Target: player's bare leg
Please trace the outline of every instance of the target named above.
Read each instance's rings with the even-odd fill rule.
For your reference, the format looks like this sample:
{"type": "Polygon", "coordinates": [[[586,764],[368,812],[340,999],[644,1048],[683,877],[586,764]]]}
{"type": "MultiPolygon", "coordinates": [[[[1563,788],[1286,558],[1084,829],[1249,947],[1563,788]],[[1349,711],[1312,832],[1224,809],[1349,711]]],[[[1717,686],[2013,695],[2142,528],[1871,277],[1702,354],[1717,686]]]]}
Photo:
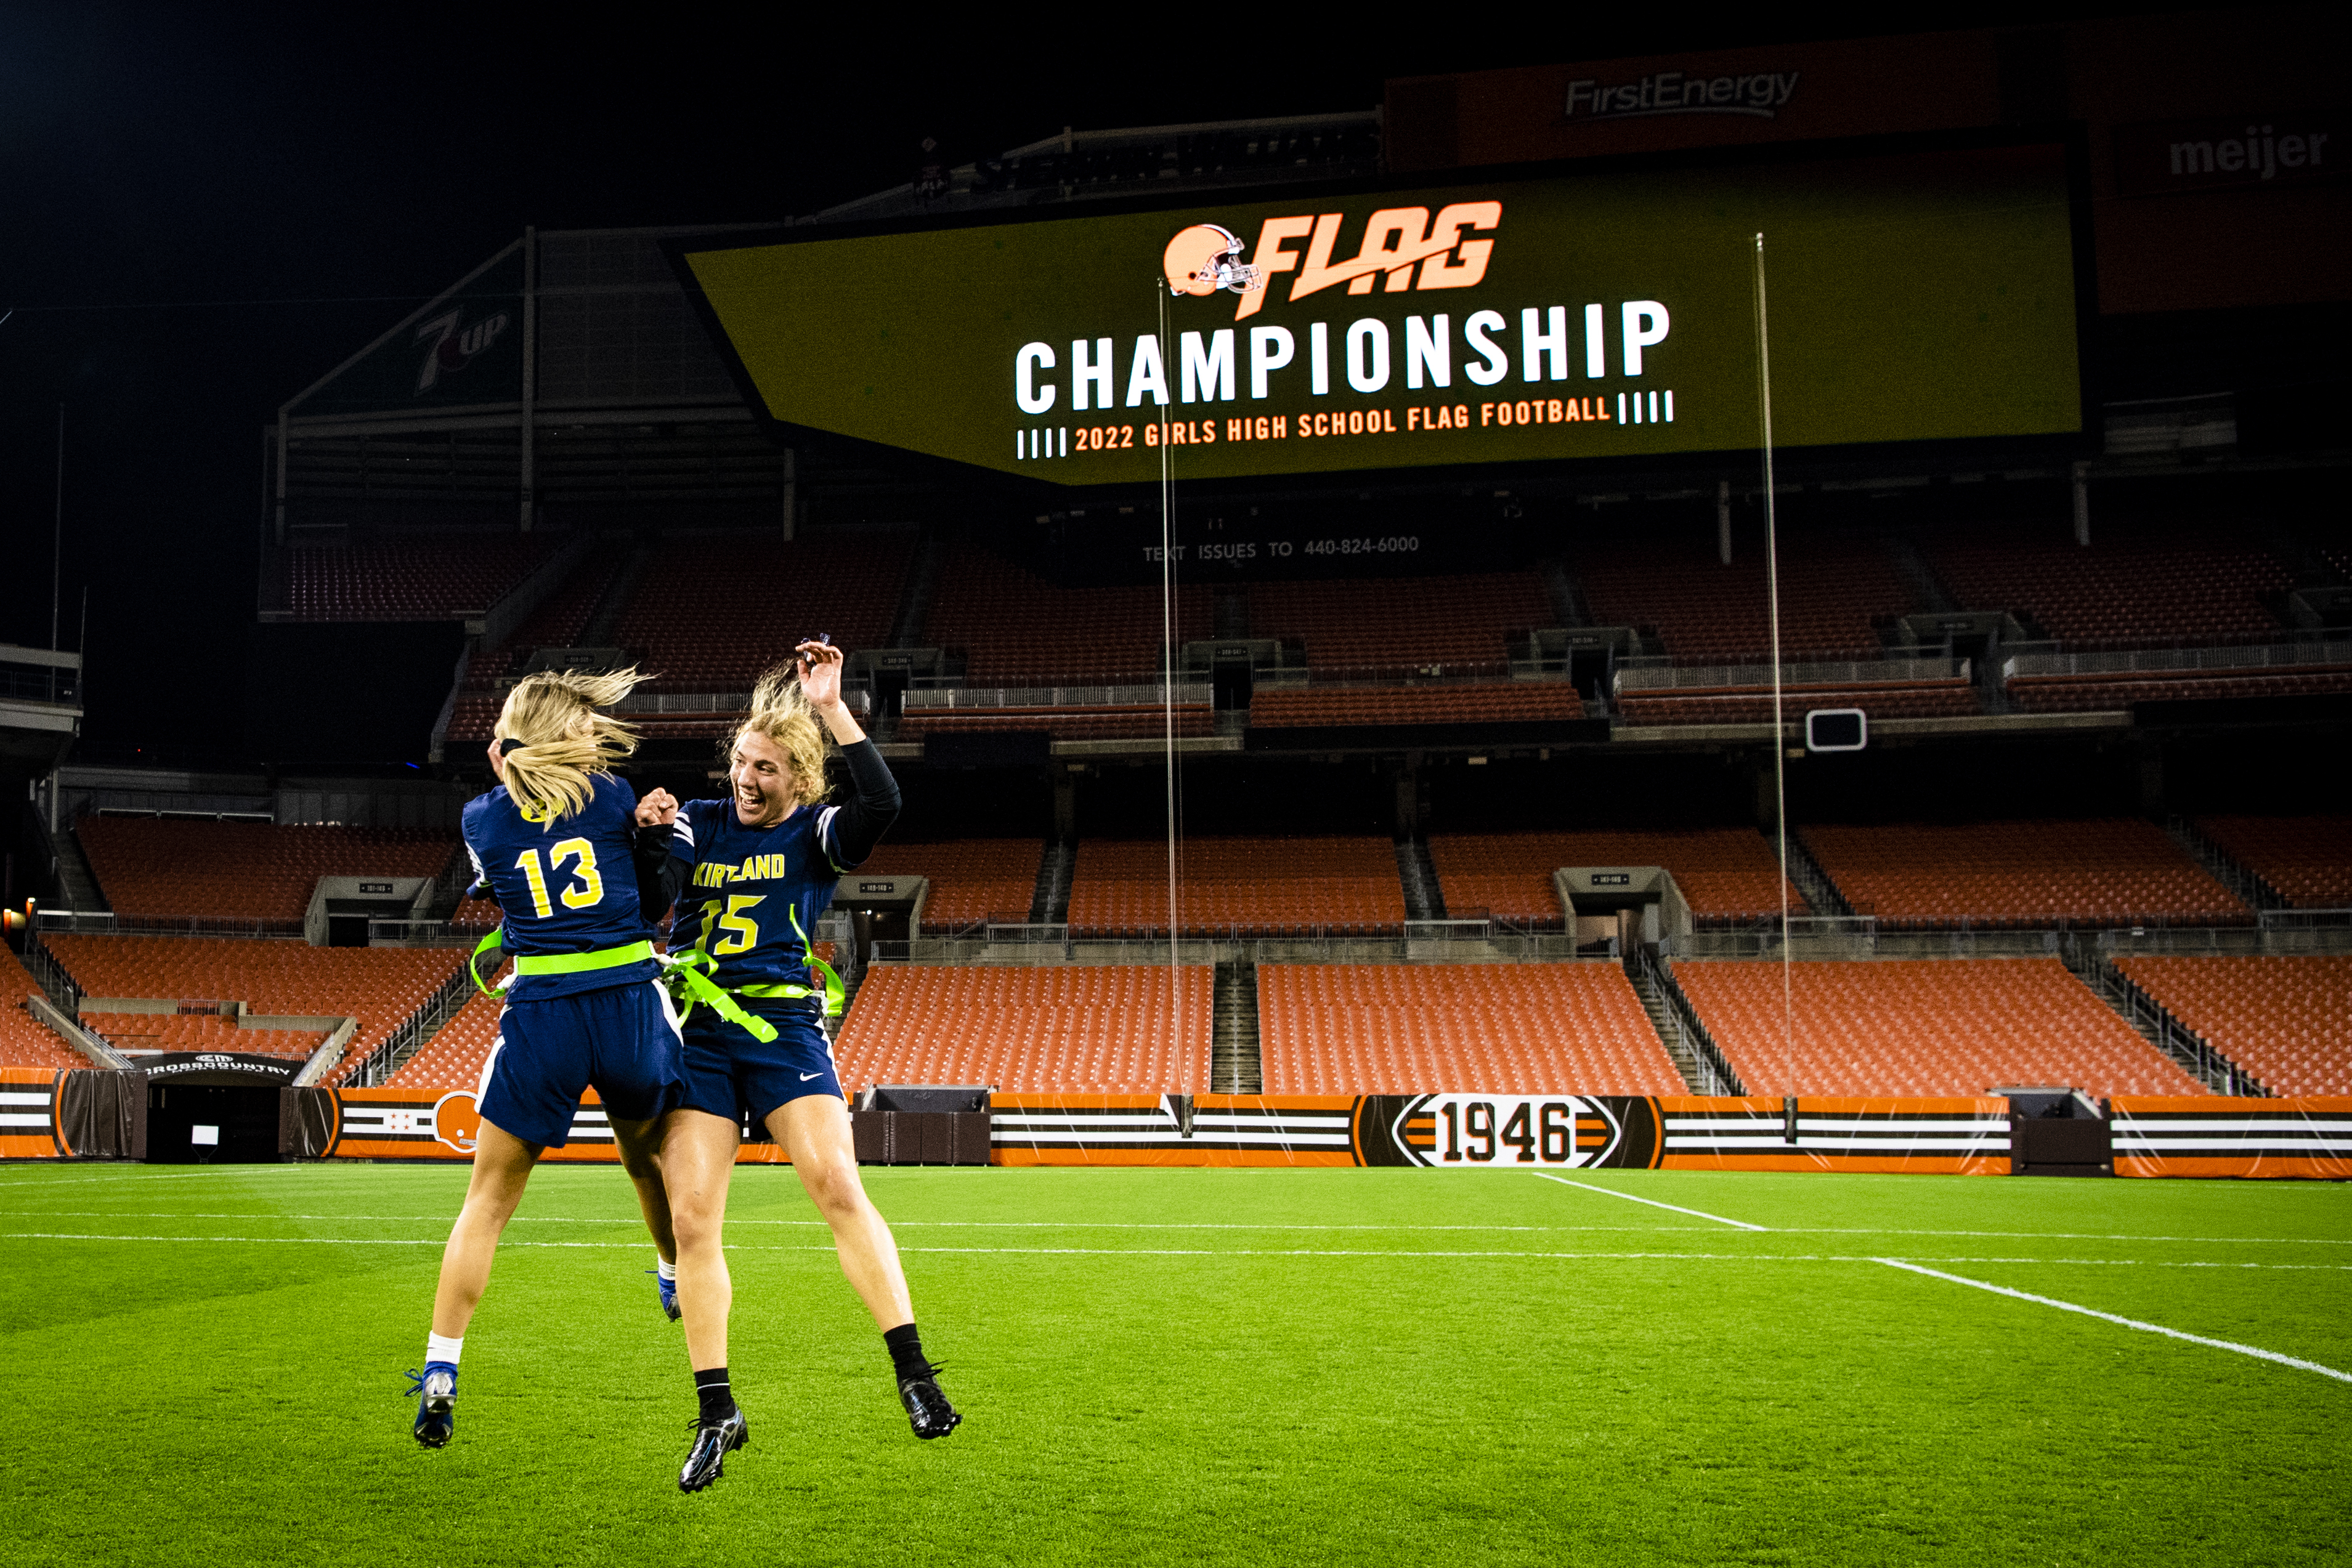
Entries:
{"type": "Polygon", "coordinates": [[[611,1124],[622,1163],[636,1192],[644,1219],[655,1245],[658,1260],[657,1289],[663,1310],[673,1322],[680,1317],[675,1283],[677,1252],[668,1200],[658,1162],[663,1125],[661,1120],[636,1122],[614,1119],[611,1124]]]}
{"type": "Polygon", "coordinates": [[[499,1241],[524,1192],[543,1146],[524,1141],[484,1120],[479,1128],[467,1197],[445,1249],[433,1317],[433,1333],[446,1338],[462,1338],[486,1289],[499,1241]]]}
{"type": "Polygon", "coordinates": [[[424,1371],[414,1375],[420,1401],[413,1433],[422,1445],[433,1448],[446,1446],[453,1429],[457,1365],[464,1334],[485,1291],[499,1239],[521,1197],[542,1149],[485,1121],[480,1124],[467,1197],[445,1249],[424,1371]]]}
{"type": "Polygon", "coordinates": [[[658,1163],[667,1197],[677,1265],[678,1297],[699,1404],[696,1440],[679,1477],[680,1490],[695,1492],[720,1477],[726,1454],[748,1443],[748,1426],[733,1399],[727,1367],[727,1330],[731,1303],[731,1282],[722,1248],[725,1205],[740,1135],[735,1123],[701,1112],[682,1109],[670,1114],[658,1163]]]}
{"type": "Polygon", "coordinates": [[[923,1355],[899,1256],[888,1227],[864,1191],[856,1163],[850,1120],[845,1102],[830,1094],[814,1094],[790,1101],[768,1115],[766,1125],[786,1152],[809,1195],[833,1231],[841,1268],[882,1331],[891,1354],[902,1402],[917,1437],[945,1437],[962,1419],[939,1390],[935,1369],[923,1355]]]}

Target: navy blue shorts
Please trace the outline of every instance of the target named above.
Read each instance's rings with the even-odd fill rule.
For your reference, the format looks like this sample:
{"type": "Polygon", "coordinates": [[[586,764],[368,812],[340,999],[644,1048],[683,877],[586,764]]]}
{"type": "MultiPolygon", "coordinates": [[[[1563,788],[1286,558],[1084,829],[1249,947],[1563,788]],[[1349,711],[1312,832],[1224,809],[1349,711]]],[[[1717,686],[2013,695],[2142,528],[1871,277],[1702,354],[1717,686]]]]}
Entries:
{"type": "Polygon", "coordinates": [[[698,1007],[688,1019],[684,1046],[686,1092],[682,1106],[740,1123],[747,1117],[756,1137],[770,1113],[792,1100],[814,1094],[843,1095],[831,1048],[816,1014],[803,1009],[759,1013],[778,1030],[774,1040],[761,1043],[740,1027],[698,1007]]]}
{"type": "Polygon", "coordinates": [[[593,1083],[610,1119],[653,1121],[677,1107],[683,1096],[679,1026],[666,989],[650,980],[508,1005],[500,1015],[499,1037],[484,1066],[476,1101],[482,1119],[527,1142],[557,1148],[565,1145],[583,1091],[593,1083]]]}

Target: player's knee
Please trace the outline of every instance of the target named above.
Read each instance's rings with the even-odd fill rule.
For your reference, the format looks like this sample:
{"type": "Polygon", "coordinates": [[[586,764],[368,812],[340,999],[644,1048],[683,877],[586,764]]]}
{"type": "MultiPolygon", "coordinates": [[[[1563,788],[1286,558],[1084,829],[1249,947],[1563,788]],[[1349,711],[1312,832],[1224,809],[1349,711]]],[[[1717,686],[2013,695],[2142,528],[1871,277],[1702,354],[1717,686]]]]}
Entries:
{"type": "Polygon", "coordinates": [[[673,1194],[670,1214],[672,1231],[677,1246],[682,1249],[695,1249],[705,1245],[717,1243],[723,1226],[722,1210],[719,1204],[706,1201],[697,1196],[681,1197],[673,1194]]]}
{"type": "Polygon", "coordinates": [[[829,1217],[853,1213],[864,1204],[864,1194],[855,1164],[847,1161],[828,1161],[808,1171],[807,1186],[812,1198],[822,1211],[829,1217]]]}

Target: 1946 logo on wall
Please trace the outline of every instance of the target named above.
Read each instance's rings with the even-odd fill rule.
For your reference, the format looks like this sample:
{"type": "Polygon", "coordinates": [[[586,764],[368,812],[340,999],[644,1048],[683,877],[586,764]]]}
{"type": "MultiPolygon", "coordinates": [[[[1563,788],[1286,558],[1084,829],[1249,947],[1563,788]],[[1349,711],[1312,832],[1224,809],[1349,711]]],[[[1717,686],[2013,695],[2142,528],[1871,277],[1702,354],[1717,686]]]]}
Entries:
{"type": "Polygon", "coordinates": [[[1602,1101],[1584,1097],[1440,1092],[1418,1097],[1409,1102],[1391,1122],[1392,1141],[1416,1163],[1433,1166],[1513,1168],[1530,1166],[1576,1167],[1602,1163],[1623,1135],[1619,1120],[1602,1101]]]}

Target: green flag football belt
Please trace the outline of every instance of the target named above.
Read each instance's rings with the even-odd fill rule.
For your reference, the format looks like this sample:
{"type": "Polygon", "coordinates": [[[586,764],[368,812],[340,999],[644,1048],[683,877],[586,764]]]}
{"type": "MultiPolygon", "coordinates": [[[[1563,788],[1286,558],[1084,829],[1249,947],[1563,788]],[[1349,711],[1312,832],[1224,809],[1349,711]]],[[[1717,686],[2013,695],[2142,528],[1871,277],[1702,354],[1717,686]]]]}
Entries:
{"type": "MultiPolygon", "coordinates": [[[[649,941],[577,954],[517,955],[514,960],[517,977],[585,973],[652,960],[663,966],[662,980],[680,1005],[680,1022],[698,1005],[708,1006],[719,1017],[738,1025],[763,1043],[778,1037],[773,1025],[745,1009],[735,998],[796,1000],[822,997],[823,1017],[836,1018],[843,1012],[845,985],[834,967],[815,955],[802,935],[807,963],[823,974],[823,988],[787,983],[749,985],[730,989],[720,987],[705,972],[717,967],[709,954],[696,949],[672,956],[656,954],[649,941]]],[[[476,946],[467,968],[483,994],[494,994],[482,977],[481,960],[502,948],[503,925],[492,929],[476,946]]]]}

